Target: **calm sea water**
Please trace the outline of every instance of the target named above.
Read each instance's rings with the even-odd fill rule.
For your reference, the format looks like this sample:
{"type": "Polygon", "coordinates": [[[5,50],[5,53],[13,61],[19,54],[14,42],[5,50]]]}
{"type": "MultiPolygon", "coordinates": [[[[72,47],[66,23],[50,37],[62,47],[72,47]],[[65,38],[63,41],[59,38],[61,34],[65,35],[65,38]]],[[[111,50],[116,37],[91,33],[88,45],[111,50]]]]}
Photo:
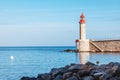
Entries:
{"type": "Polygon", "coordinates": [[[63,50],[68,49],[75,49],[75,47],[0,47],[0,80],[19,80],[22,76],[26,76],[35,77],[38,75],[36,74],[42,73],[49,72],[51,68],[56,68],[64,66],[71,63],[85,63],[86,61],[90,61],[95,63],[96,61],[100,61],[101,64],[107,63],[112,62],[110,61],[116,62],[120,61],[120,54],[118,53],[98,53],[70,53],[62,52],[63,50]],[[14,59],[12,60],[11,61],[10,56],[14,56],[14,59]]]}

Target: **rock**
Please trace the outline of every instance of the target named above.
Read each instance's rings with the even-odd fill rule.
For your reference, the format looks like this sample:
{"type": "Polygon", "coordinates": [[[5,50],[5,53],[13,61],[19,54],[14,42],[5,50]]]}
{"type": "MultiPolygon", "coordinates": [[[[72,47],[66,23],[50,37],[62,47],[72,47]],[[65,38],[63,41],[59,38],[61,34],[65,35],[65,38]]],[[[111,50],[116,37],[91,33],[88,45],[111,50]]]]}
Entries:
{"type": "Polygon", "coordinates": [[[91,70],[90,74],[92,77],[95,73],[99,73],[99,71],[98,70],[91,70]]]}
{"type": "Polygon", "coordinates": [[[51,68],[50,74],[57,74],[55,73],[59,72],[57,68],[53,68],[52,70],[51,68]]]}
{"type": "Polygon", "coordinates": [[[79,72],[77,74],[81,77],[88,76],[89,74],[90,73],[86,70],[79,70],[79,72]]]}
{"type": "Polygon", "coordinates": [[[101,76],[100,76],[99,80],[108,80],[113,77],[111,74],[105,74],[101,76]]]}
{"type": "Polygon", "coordinates": [[[75,63],[72,63],[71,62],[70,67],[76,65],[75,63]]]}
{"type": "Polygon", "coordinates": [[[75,50],[67,49],[68,50],[64,50],[64,52],[75,52],[75,50]]]}
{"type": "Polygon", "coordinates": [[[85,76],[83,80],[96,80],[91,76],[87,76],[86,78],[85,76]]]}
{"type": "Polygon", "coordinates": [[[68,68],[68,71],[72,71],[74,73],[75,71],[75,73],[79,71],[81,69],[82,65],[81,64],[78,64],[74,65],[68,68]]]}
{"type": "Polygon", "coordinates": [[[62,75],[66,70],[63,68],[58,68],[60,69],[55,68],[51,70],[50,73],[52,76],[52,77],[56,77],[58,75],[62,75]]]}
{"type": "Polygon", "coordinates": [[[80,80],[75,76],[73,76],[67,79],[65,80],[80,80]]]}
{"type": "Polygon", "coordinates": [[[38,80],[34,77],[31,78],[27,77],[23,77],[19,80],[38,80]]]}
{"type": "Polygon", "coordinates": [[[66,70],[69,70],[67,69],[71,66],[67,65],[63,68],[66,70]]]}
{"type": "Polygon", "coordinates": [[[107,65],[110,66],[112,67],[114,64],[115,63],[111,62],[107,65]]]}
{"type": "Polygon", "coordinates": [[[118,71],[119,74],[119,66],[118,65],[114,65],[112,68],[112,71],[115,75],[118,71]]]}
{"type": "Polygon", "coordinates": [[[120,67],[118,65],[114,65],[112,68],[113,71],[115,71],[120,67]]]}
{"type": "Polygon", "coordinates": [[[94,66],[90,65],[89,66],[87,65],[83,65],[81,68],[81,70],[87,70],[89,72],[93,71],[91,70],[96,70],[97,66],[95,64],[94,66]]]}
{"type": "Polygon", "coordinates": [[[64,73],[63,76],[63,80],[65,80],[70,77],[71,77],[73,73],[71,72],[66,72],[68,73],[64,73]]]}
{"type": "Polygon", "coordinates": [[[113,77],[108,80],[120,80],[120,79],[118,79],[113,77]]]}
{"type": "Polygon", "coordinates": [[[34,78],[27,77],[23,77],[19,80],[120,80],[120,63],[114,62],[108,63],[110,64],[95,65],[94,63],[88,62],[85,64],[74,64],[68,65],[64,67],[58,68],[53,68],[49,73],[41,74],[38,75],[37,78],[33,77],[34,78]]]}
{"type": "Polygon", "coordinates": [[[100,77],[106,73],[103,72],[100,72],[96,73],[93,75],[96,80],[99,80],[100,77]]]}
{"type": "Polygon", "coordinates": [[[118,80],[120,80],[120,77],[115,78],[118,80]]]}
{"type": "Polygon", "coordinates": [[[67,49],[63,51],[66,52],[75,52],[75,53],[80,51],[78,50],[67,49]]]}
{"type": "Polygon", "coordinates": [[[76,76],[79,80],[83,79],[76,73],[73,73],[73,76],[76,76]]]}
{"type": "Polygon", "coordinates": [[[30,78],[28,77],[23,77],[19,80],[30,80],[30,78]]]}
{"type": "Polygon", "coordinates": [[[116,65],[119,66],[120,66],[120,63],[116,62],[111,62],[107,65],[112,67],[116,65]]]}
{"type": "Polygon", "coordinates": [[[54,80],[63,80],[63,76],[61,75],[57,75],[54,80]]]}
{"type": "Polygon", "coordinates": [[[120,74],[120,67],[118,67],[116,71],[116,74],[120,74]]]}
{"type": "Polygon", "coordinates": [[[37,79],[40,80],[49,80],[51,78],[50,75],[51,74],[46,73],[44,74],[38,74],[37,79]]]}
{"type": "Polygon", "coordinates": [[[96,64],[89,62],[88,61],[85,65],[91,66],[89,65],[93,66],[96,64]]]}
{"type": "Polygon", "coordinates": [[[113,75],[115,75],[120,76],[120,65],[118,63],[117,65],[113,65],[112,70],[113,75]]]}
{"type": "Polygon", "coordinates": [[[29,79],[31,80],[37,80],[37,78],[33,77],[31,78],[29,79]]]}

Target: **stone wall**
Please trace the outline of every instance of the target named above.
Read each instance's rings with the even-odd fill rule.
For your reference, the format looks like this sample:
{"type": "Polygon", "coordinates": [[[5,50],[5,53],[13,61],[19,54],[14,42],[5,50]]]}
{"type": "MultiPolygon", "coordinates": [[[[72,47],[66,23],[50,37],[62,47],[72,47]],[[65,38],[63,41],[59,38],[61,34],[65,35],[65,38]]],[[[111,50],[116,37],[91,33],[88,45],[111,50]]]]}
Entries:
{"type": "Polygon", "coordinates": [[[102,40],[98,41],[90,41],[90,51],[94,52],[99,51],[109,52],[110,51],[116,52],[120,52],[120,40],[102,40]]]}

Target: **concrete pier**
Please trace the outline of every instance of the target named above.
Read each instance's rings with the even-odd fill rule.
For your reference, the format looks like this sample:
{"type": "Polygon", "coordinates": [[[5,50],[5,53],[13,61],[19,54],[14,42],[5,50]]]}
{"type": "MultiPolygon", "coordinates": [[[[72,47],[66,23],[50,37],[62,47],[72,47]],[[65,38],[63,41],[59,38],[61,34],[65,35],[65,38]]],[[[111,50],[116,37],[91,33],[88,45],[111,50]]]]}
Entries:
{"type": "Polygon", "coordinates": [[[90,47],[90,51],[93,52],[120,52],[120,40],[101,40],[99,41],[90,41],[90,45],[89,43],[90,47]],[[93,46],[93,44],[94,44],[94,45],[93,46]]]}

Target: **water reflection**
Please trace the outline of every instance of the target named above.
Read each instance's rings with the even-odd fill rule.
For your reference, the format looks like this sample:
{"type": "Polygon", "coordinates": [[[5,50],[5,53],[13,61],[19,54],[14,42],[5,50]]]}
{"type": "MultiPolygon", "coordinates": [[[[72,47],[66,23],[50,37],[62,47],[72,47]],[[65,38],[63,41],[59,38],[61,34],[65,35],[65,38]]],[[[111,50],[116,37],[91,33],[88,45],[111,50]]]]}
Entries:
{"type": "Polygon", "coordinates": [[[89,58],[90,54],[89,52],[81,52],[76,54],[80,57],[79,58],[80,64],[85,64],[88,60],[89,62],[89,58]]]}

